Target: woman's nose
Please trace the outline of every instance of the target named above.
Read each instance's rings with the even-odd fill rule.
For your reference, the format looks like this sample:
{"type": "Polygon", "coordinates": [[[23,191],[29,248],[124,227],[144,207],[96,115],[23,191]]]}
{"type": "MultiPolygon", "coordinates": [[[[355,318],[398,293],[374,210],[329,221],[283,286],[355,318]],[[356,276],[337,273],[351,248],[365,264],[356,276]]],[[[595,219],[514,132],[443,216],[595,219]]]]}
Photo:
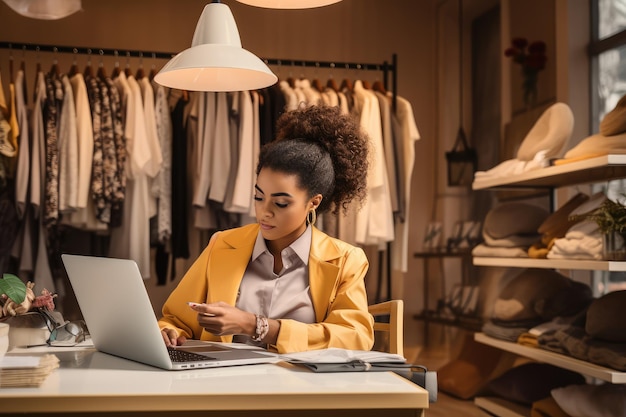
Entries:
{"type": "Polygon", "coordinates": [[[258,216],[261,218],[269,218],[273,216],[273,213],[271,209],[267,203],[262,202],[258,204],[257,203],[257,208],[256,208],[258,216]]]}

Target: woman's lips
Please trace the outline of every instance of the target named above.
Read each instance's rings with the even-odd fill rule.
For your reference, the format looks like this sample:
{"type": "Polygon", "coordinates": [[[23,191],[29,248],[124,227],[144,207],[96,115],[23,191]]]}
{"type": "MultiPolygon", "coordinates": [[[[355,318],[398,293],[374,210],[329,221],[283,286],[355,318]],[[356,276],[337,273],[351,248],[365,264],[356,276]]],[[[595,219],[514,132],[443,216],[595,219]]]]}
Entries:
{"type": "Polygon", "coordinates": [[[261,223],[260,225],[261,229],[266,230],[270,230],[274,228],[274,226],[269,225],[261,223]]]}

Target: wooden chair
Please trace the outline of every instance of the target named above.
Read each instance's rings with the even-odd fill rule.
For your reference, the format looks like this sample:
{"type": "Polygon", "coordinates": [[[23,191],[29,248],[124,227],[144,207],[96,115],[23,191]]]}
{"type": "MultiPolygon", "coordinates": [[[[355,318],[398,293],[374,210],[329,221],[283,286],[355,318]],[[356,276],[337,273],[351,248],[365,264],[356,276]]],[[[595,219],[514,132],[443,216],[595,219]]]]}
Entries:
{"type": "Polygon", "coordinates": [[[403,351],[403,311],[404,309],[403,300],[391,300],[368,306],[368,310],[374,317],[374,332],[379,334],[386,333],[388,340],[388,345],[385,350],[390,353],[394,353],[404,356],[403,351]],[[384,317],[388,317],[388,321],[380,320],[384,317]]]}

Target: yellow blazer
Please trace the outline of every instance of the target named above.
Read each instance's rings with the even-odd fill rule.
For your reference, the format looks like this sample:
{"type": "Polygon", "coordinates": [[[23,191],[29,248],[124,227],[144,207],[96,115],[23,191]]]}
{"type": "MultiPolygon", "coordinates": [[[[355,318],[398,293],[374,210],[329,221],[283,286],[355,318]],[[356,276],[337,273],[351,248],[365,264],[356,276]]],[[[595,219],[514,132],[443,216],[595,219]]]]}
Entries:
{"type": "MultiPolygon", "coordinates": [[[[369,313],[364,278],[369,266],[367,258],[363,250],[327,235],[313,227],[309,264],[309,282],[312,301],[317,323],[308,324],[289,319],[279,319],[281,325],[275,349],[280,353],[337,347],[349,349],[370,350],[374,344],[373,319],[369,313]]],[[[259,224],[253,224],[216,233],[205,249],[190,268],[166,301],[162,309],[163,316],[159,321],[160,328],[173,328],[181,335],[194,339],[232,342],[232,336],[215,336],[200,327],[194,311],[187,306],[188,301],[212,303],[222,301],[234,306],[240,284],[250,259],[259,229],[259,224]]]]}

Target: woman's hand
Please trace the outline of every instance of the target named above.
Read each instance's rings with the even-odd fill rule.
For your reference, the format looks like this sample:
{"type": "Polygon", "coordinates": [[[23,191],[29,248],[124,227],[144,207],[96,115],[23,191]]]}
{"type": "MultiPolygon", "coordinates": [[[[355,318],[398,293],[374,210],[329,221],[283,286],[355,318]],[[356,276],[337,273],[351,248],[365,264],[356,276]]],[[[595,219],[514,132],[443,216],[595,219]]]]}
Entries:
{"type": "Polygon", "coordinates": [[[179,336],[175,330],[171,329],[162,329],[161,332],[165,345],[169,347],[174,346],[180,346],[186,342],[186,336],[179,336]]]}
{"type": "Polygon", "coordinates": [[[197,318],[199,325],[211,333],[217,336],[242,334],[251,336],[255,334],[256,326],[256,318],[254,314],[239,309],[221,301],[216,303],[206,304],[189,303],[190,307],[198,313],[197,318]]]}

